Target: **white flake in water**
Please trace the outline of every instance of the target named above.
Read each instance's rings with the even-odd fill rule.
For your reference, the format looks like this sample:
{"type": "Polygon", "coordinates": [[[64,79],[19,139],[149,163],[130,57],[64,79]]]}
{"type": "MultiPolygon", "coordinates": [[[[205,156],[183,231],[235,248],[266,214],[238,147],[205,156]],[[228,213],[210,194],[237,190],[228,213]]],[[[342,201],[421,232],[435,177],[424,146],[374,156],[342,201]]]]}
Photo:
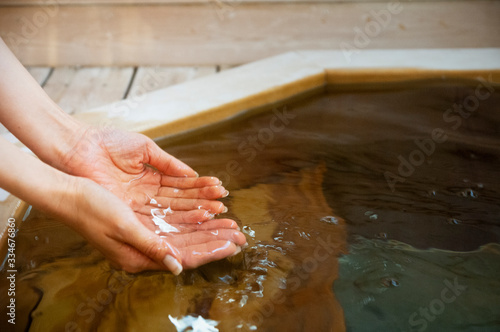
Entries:
{"type": "Polygon", "coordinates": [[[326,216],[320,219],[322,222],[326,222],[326,223],[338,225],[338,219],[336,217],[332,216],[326,216]]]}
{"type": "Polygon", "coordinates": [[[155,216],[153,218],[153,222],[159,227],[161,232],[167,233],[174,232],[180,232],[178,229],[165,222],[164,220],[155,216]]]}
{"type": "Polygon", "coordinates": [[[188,331],[187,330],[195,332],[216,332],[220,331],[214,326],[218,325],[218,322],[214,320],[206,319],[200,316],[196,317],[190,316],[185,316],[179,319],[173,317],[169,314],[169,319],[175,326],[178,332],[188,331]]]}
{"type": "Polygon", "coordinates": [[[166,216],[168,214],[169,214],[173,213],[170,207],[166,209],[151,209],[151,213],[153,217],[152,219],[155,224],[159,227],[161,232],[167,233],[174,232],[180,232],[178,229],[172,226],[163,220],[166,216]]]}
{"type": "Polygon", "coordinates": [[[246,234],[247,234],[253,238],[255,237],[255,231],[253,230],[248,226],[243,226],[242,232],[246,234]]]}

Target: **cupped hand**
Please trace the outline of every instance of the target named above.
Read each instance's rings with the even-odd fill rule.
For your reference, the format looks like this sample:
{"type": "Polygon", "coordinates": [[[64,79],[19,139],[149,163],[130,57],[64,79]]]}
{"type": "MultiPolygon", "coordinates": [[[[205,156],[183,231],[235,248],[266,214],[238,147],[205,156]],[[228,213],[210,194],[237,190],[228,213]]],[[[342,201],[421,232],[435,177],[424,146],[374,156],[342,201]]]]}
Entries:
{"type": "Polygon", "coordinates": [[[88,240],[95,247],[103,253],[113,266],[134,273],[146,270],[169,270],[177,275],[184,269],[196,268],[201,265],[239,253],[241,246],[246,243],[246,238],[238,229],[237,223],[229,219],[218,219],[207,221],[203,223],[193,223],[193,232],[164,233],[158,234],[139,221],[136,215],[123,201],[101,186],[86,178],[74,178],[78,185],[71,187],[71,192],[75,192],[76,196],[72,203],[65,202],[62,214],[72,227],[88,240]]]}
{"type": "Polygon", "coordinates": [[[197,173],[184,163],[165,152],[150,139],[143,135],[110,129],[87,128],[80,137],[73,148],[64,158],[57,167],[70,174],[88,178],[108,189],[126,203],[135,211],[139,211],[146,205],[168,207],[175,211],[203,210],[215,214],[224,212],[224,204],[215,200],[228,194],[217,178],[213,177],[197,177],[197,173]]]}
{"type": "MultiPolygon", "coordinates": [[[[87,238],[118,266],[130,271],[162,268],[162,264],[154,250],[143,245],[146,234],[152,238],[145,243],[155,243],[156,248],[169,248],[169,255],[173,257],[185,268],[193,268],[210,261],[220,259],[240,251],[240,246],[246,243],[244,235],[237,230],[237,224],[231,219],[214,219],[214,216],[226,211],[225,205],[215,200],[229,194],[216,177],[198,177],[196,172],[182,162],[162,150],[151,140],[143,135],[110,129],[89,128],[84,131],[73,148],[57,166],[69,174],[90,179],[110,191],[125,204],[108,206],[112,210],[119,209],[123,212],[113,214],[121,217],[106,222],[101,226],[109,228],[100,239],[94,234],[80,230],[87,238]],[[126,237],[114,238],[109,230],[124,223],[128,226],[138,227],[137,220],[141,223],[141,233],[128,232],[126,237]],[[128,249],[124,251],[114,249],[118,243],[128,249]],[[129,213],[133,211],[134,217],[129,213]]],[[[173,269],[173,260],[168,268],[174,272],[179,269],[173,269]]]]}

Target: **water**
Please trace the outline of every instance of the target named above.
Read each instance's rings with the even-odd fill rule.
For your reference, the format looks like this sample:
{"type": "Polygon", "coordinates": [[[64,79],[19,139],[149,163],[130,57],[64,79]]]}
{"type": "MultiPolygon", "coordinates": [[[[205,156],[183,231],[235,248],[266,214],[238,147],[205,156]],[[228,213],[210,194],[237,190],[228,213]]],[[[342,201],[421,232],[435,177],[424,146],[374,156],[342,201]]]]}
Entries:
{"type": "MultiPolygon", "coordinates": [[[[160,145],[192,166],[200,173],[218,176],[231,194],[223,200],[229,209],[227,216],[238,221],[250,244],[237,256],[174,276],[168,273],[150,272],[133,275],[113,270],[101,256],[75,233],[37,211],[32,211],[17,235],[18,293],[17,330],[56,331],[77,327],[84,331],[176,331],[173,321],[198,321],[208,329],[214,327],[224,331],[500,331],[500,176],[500,94],[489,85],[476,82],[427,81],[403,85],[380,86],[372,90],[357,89],[325,92],[299,101],[281,104],[266,113],[248,112],[229,121],[184,135],[159,141],[160,145]]],[[[5,302],[6,284],[2,280],[0,295],[5,302]]]]}

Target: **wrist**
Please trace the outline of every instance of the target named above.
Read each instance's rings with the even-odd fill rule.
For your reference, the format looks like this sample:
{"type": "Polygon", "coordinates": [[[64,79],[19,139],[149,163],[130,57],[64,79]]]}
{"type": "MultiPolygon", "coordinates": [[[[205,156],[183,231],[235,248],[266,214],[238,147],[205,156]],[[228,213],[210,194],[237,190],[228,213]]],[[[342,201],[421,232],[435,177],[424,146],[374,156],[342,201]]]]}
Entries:
{"type": "Polygon", "coordinates": [[[66,163],[68,156],[73,154],[75,147],[83,141],[91,127],[78,121],[68,114],[64,113],[61,119],[56,120],[55,124],[57,128],[55,132],[49,140],[47,150],[43,157],[39,156],[43,161],[64,172],[68,173],[66,163]]]}

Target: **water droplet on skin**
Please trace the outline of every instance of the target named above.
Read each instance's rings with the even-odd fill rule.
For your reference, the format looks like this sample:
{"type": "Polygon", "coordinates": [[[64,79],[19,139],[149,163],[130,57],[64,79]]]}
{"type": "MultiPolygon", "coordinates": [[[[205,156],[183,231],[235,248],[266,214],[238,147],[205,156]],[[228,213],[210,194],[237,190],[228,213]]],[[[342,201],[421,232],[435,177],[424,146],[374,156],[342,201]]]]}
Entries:
{"type": "Polygon", "coordinates": [[[151,215],[154,217],[164,219],[166,216],[165,210],[158,209],[154,208],[156,209],[151,209],[151,215]]]}

